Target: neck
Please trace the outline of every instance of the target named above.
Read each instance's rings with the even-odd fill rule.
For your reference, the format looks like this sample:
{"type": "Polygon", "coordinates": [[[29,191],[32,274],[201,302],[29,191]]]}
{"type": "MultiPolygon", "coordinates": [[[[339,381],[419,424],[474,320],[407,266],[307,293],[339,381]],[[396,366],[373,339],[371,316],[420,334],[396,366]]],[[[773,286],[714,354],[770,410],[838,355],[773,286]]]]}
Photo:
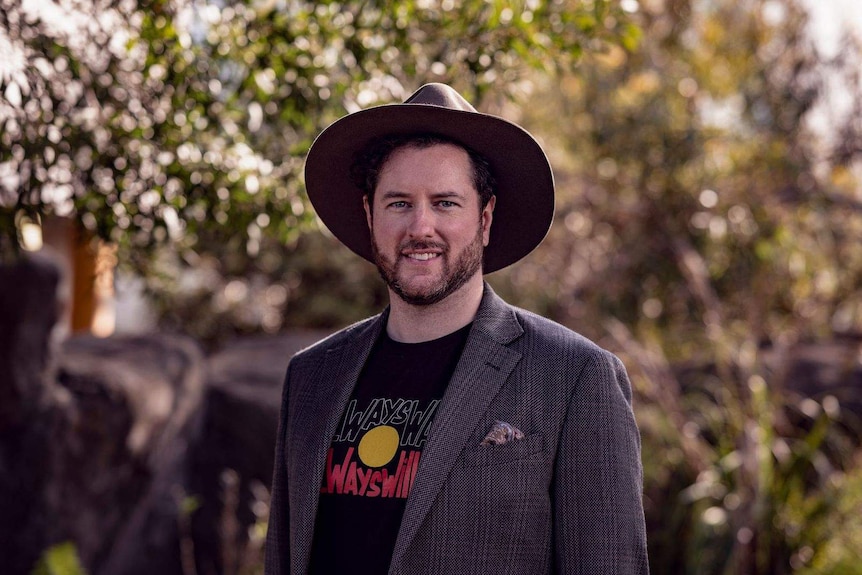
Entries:
{"type": "Polygon", "coordinates": [[[473,321],[480,305],[484,288],[482,273],[476,273],[471,279],[455,292],[436,304],[425,306],[418,306],[406,303],[390,290],[390,312],[386,328],[388,336],[396,341],[406,343],[416,343],[433,340],[454,332],[473,321]]]}

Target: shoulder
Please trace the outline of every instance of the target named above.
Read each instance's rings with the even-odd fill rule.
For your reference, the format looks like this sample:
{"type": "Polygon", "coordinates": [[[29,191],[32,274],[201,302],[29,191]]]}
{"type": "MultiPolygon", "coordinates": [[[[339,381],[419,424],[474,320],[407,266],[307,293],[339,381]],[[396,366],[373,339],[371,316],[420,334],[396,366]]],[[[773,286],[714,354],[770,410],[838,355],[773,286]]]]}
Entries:
{"type": "Polygon", "coordinates": [[[376,328],[378,322],[382,322],[383,314],[378,314],[348,326],[297,352],[291,359],[291,366],[313,362],[324,358],[326,354],[343,346],[357,338],[370,337],[375,337],[378,332],[376,328]]]}
{"type": "Polygon", "coordinates": [[[513,343],[519,350],[530,365],[541,365],[545,369],[558,369],[587,376],[594,374],[613,380],[625,377],[626,370],[621,360],[613,353],[603,348],[590,339],[575,331],[556,322],[526,310],[511,306],[514,313],[523,330],[523,336],[513,343]]]}
{"type": "Polygon", "coordinates": [[[590,339],[575,331],[554,321],[529,311],[514,306],[510,306],[524,331],[523,339],[525,344],[533,346],[540,346],[548,351],[575,352],[592,356],[603,356],[609,353],[590,339]]]}
{"type": "Polygon", "coordinates": [[[632,396],[631,387],[625,366],[617,356],[586,337],[549,319],[519,308],[512,308],[524,331],[523,336],[516,342],[523,357],[523,368],[528,371],[541,372],[547,380],[555,380],[568,383],[566,387],[572,391],[576,388],[581,391],[576,395],[579,401],[606,403],[611,398],[619,399],[630,405],[632,396]]]}
{"type": "Polygon", "coordinates": [[[515,350],[534,361],[542,361],[574,367],[590,361],[605,364],[618,364],[619,360],[612,354],[581,334],[554,321],[524,309],[511,305],[495,294],[488,284],[477,316],[478,329],[496,342],[515,350]]]}

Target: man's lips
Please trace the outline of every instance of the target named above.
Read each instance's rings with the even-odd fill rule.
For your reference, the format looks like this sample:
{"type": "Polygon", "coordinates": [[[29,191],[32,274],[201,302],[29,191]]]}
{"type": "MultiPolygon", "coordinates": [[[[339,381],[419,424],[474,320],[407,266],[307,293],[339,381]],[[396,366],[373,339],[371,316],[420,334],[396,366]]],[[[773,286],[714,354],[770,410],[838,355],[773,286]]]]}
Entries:
{"type": "Polygon", "coordinates": [[[407,258],[419,261],[428,261],[438,257],[442,254],[438,252],[407,252],[402,255],[407,258]]]}
{"type": "Polygon", "coordinates": [[[410,242],[401,246],[400,253],[401,257],[417,262],[429,262],[436,259],[445,254],[446,251],[445,246],[426,242],[410,242]]]}

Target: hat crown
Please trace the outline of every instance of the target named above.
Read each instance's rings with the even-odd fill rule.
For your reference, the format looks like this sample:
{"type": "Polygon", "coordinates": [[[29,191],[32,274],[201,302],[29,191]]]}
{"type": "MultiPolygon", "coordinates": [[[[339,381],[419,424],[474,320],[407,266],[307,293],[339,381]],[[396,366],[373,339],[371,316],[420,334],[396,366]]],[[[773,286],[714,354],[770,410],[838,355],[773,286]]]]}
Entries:
{"type": "Polygon", "coordinates": [[[421,87],[408,98],[404,103],[407,104],[418,104],[431,105],[451,109],[472,112],[476,112],[475,108],[455,90],[449,86],[441,83],[429,83],[421,87]]]}

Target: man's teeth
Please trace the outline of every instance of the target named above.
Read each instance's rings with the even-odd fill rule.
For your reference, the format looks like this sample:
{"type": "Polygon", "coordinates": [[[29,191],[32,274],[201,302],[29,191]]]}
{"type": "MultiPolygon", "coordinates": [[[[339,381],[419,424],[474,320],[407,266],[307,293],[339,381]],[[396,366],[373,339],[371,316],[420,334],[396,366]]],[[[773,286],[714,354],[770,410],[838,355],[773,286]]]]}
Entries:
{"type": "Polygon", "coordinates": [[[410,258],[422,261],[426,261],[438,256],[440,254],[434,253],[413,253],[406,256],[410,258]]]}

